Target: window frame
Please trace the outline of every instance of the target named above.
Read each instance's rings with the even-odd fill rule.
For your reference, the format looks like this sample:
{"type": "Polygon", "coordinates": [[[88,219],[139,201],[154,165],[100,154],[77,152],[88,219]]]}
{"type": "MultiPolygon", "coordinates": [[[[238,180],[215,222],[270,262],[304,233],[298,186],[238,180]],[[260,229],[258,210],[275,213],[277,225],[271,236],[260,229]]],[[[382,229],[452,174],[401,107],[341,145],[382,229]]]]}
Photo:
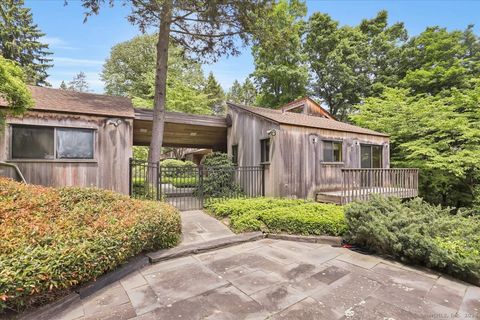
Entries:
{"type": "Polygon", "coordinates": [[[343,149],[343,140],[330,140],[326,139],[328,140],[322,140],[322,163],[343,164],[343,158],[344,154],[343,149]],[[332,153],[332,161],[329,161],[325,160],[325,150],[326,152],[325,145],[327,143],[331,143],[332,145],[331,151],[332,153]],[[334,150],[333,145],[335,144],[340,144],[340,160],[338,160],[338,161],[334,159],[334,150]]]}
{"type": "Polygon", "coordinates": [[[8,131],[9,135],[8,140],[9,149],[8,154],[8,161],[15,162],[52,162],[75,163],[98,163],[97,154],[97,143],[98,129],[90,127],[70,126],[42,125],[32,124],[14,123],[10,123],[8,127],[8,131]],[[45,128],[49,128],[53,129],[53,142],[54,150],[53,148],[54,158],[52,159],[45,159],[13,158],[13,127],[24,127],[45,128]],[[57,158],[57,129],[69,129],[90,130],[93,134],[93,157],[88,159],[76,158],[69,159],[63,158],[57,158]]]}
{"type": "Polygon", "coordinates": [[[270,162],[270,145],[271,139],[269,138],[263,138],[265,139],[260,139],[260,164],[269,164],[270,162]],[[267,153],[266,150],[267,148],[264,148],[265,145],[268,140],[268,151],[267,153]]]}
{"type": "Polygon", "coordinates": [[[360,143],[359,158],[359,168],[366,169],[380,169],[384,168],[384,161],[383,163],[384,157],[383,153],[384,149],[384,145],[378,144],[360,143]],[[362,147],[369,147],[370,149],[370,167],[366,168],[362,167],[362,147]],[[373,148],[376,147],[380,149],[380,167],[373,167],[373,148]]]}
{"type": "Polygon", "coordinates": [[[233,166],[238,166],[238,144],[233,144],[231,147],[232,159],[232,163],[235,165],[233,166]]]}

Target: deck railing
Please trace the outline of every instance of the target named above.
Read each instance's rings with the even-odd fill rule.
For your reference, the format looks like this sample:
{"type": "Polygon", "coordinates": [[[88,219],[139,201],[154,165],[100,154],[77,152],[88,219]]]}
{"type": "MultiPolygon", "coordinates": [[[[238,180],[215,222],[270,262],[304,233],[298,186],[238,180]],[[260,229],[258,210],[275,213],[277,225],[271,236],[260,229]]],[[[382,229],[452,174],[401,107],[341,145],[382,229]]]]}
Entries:
{"type": "Polygon", "coordinates": [[[403,198],[409,198],[418,196],[418,169],[409,169],[405,168],[397,169],[385,169],[342,169],[342,202],[343,204],[358,200],[368,200],[371,194],[381,194],[385,196],[393,196],[403,198]]]}

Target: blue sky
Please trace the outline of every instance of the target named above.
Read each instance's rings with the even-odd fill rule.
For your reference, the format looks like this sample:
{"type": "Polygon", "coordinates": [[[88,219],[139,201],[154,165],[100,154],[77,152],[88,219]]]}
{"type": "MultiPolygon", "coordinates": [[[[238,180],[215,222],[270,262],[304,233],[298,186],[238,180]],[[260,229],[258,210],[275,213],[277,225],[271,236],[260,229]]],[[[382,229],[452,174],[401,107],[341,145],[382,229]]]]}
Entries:
{"type": "MultiPolygon", "coordinates": [[[[128,8],[120,6],[112,8],[105,7],[98,16],[91,17],[87,23],[83,23],[83,10],[79,0],[70,0],[67,6],[63,6],[64,0],[25,0],[26,6],[32,9],[35,21],[46,35],[44,41],[50,44],[51,51],[53,51],[54,67],[49,70],[49,82],[57,88],[62,80],[69,81],[77,73],[81,71],[85,72],[92,91],[99,93],[103,92],[103,84],[99,76],[104,62],[108,56],[111,47],[117,43],[127,40],[138,34],[138,29],[127,22],[125,18],[128,13],[128,8]]],[[[319,11],[327,13],[342,24],[356,25],[364,18],[373,17],[379,11],[383,9],[388,10],[391,23],[399,21],[404,22],[410,34],[415,35],[424,30],[426,26],[439,25],[451,30],[458,29],[464,29],[469,24],[476,24],[475,32],[480,34],[480,1],[450,1],[442,0],[438,1],[428,0],[423,1],[407,0],[373,1],[331,0],[319,0],[315,1],[307,1],[308,14],[319,11]]],[[[254,70],[253,63],[249,48],[243,48],[241,56],[224,58],[214,64],[204,65],[204,72],[212,71],[223,87],[227,90],[235,79],[242,81],[254,70]]]]}

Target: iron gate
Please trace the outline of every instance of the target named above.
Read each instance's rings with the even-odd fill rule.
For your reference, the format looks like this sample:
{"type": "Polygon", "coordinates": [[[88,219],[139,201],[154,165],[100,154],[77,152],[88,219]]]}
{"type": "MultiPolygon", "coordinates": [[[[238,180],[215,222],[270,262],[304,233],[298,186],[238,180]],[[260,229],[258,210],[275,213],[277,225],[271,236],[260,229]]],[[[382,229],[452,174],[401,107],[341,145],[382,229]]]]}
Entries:
{"type": "Polygon", "coordinates": [[[163,166],[158,163],[153,163],[141,160],[130,159],[130,196],[135,198],[167,201],[181,210],[189,210],[200,209],[212,199],[223,198],[255,197],[264,196],[265,192],[264,175],[264,166],[225,167],[195,166],[163,166]]]}

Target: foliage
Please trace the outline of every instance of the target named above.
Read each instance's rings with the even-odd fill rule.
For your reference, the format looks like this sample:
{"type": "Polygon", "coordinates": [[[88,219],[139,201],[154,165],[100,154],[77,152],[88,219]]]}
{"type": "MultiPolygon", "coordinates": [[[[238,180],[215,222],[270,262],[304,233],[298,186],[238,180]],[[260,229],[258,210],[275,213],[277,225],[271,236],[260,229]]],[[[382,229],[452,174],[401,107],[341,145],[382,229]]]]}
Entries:
{"type": "Polygon", "coordinates": [[[88,83],[86,79],[86,75],[82,70],[81,72],[75,75],[72,80],[68,82],[68,85],[67,90],[71,91],[80,92],[90,92],[88,83]]]}
{"type": "MultiPolygon", "coordinates": [[[[137,36],[130,40],[118,44],[111,48],[110,56],[104,64],[101,76],[102,80],[106,82],[105,89],[107,94],[127,96],[133,97],[133,102],[136,107],[153,108],[155,81],[156,45],[156,33],[137,36]]],[[[180,48],[176,47],[170,47],[169,52],[168,66],[169,70],[167,81],[167,95],[166,110],[200,114],[208,114],[212,112],[211,107],[214,102],[205,91],[205,79],[199,63],[185,57],[180,48]]]]}
{"type": "Polygon", "coordinates": [[[400,65],[401,44],[408,38],[403,24],[399,23],[389,26],[387,11],[380,11],[375,18],[363,20],[357,27],[341,26],[328,15],[321,13],[315,13],[309,18],[305,43],[305,52],[308,57],[309,66],[315,77],[311,85],[314,93],[320,100],[328,106],[330,113],[341,120],[345,120],[355,104],[361,102],[363,98],[375,94],[381,86],[394,85],[398,79],[397,75],[402,72],[400,65]]]}
{"type": "Polygon", "coordinates": [[[280,0],[274,7],[272,11],[260,21],[262,33],[255,36],[252,51],[255,66],[255,70],[252,75],[259,90],[257,105],[272,108],[278,107],[306,95],[306,89],[308,81],[308,70],[306,64],[306,56],[303,52],[301,39],[304,23],[302,19],[306,14],[306,7],[305,2],[298,0],[280,0]]]}
{"type": "Polygon", "coordinates": [[[420,188],[421,195],[429,202],[458,207],[471,205],[475,195],[475,188],[479,186],[480,172],[480,126],[480,85],[473,89],[451,90],[435,96],[427,95],[411,96],[409,91],[405,89],[388,89],[379,97],[367,98],[365,103],[359,106],[359,113],[351,117],[353,121],[362,126],[390,134],[391,144],[391,161],[394,166],[420,168],[421,183],[420,188]]]}
{"type": "Polygon", "coordinates": [[[126,196],[103,190],[84,188],[64,188],[58,189],[22,184],[4,178],[0,178],[0,258],[0,312],[9,309],[19,310],[50,301],[79,285],[95,279],[106,272],[112,270],[140,252],[170,247],[176,244],[180,238],[181,227],[179,212],[166,203],[134,200],[126,196]]]}
{"type": "Polygon", "coordinates": [[[213,198],[222,197],[237,196],[241,194],[241,188],[235,181],[234,177],[235,171],[235,166],[227,154],[219,152],[214,152],[205,156],[203,164],[204,176],[202,192],[204,196],[213,198]]]}
{"type": "Polygon", "coordinates": [[[194,170],[196,167],[195,163],[189,161],[185,161],[174,159],[164,159],[160,163],[162,170],[162,177],[169,177],[173,178],[178,177],[184,177],[191,176],[196,174],[196,170],[194,170]]]}
{"type": "Polygon", "coordinates": [[[405,75],[400,82],[401,87],[409,88],[412,94],[427,93],[433,95],[440,93],[444,90],[452,88],[463,89],[472,88],[479,83],[471,80],[480,78],[480,38],[473,33],[473,26],[469,25],[465,31],[456,30],[449,32],[446,28],[434,27],[429,27],[419,35],[410,39],[403,50],[401,66],[405,73],[405,75]]]}
{"type": "Polygon", "coordinates": [[[6,109],[0,109],[0,129],[4,121],[6,114],[20,115],[33,105],[33,101],[29,90],[24,81],[25,77],[23,70],[14,62],[4,58],[0,54],[0,99],[5,100],[9,107],[6,109]]]}
{"type": "Polygon", "coordinates": [[[219,115],[225,113],[225,94],[221,86],[217,81],[214,76],[212,72],[210,72],[206,81],[205,87],[204,88],[204,92],[207,96],[211,102],[209,104],[212,114],[219,115]]]}
{"type": "Polygon", "coordinates": [[[423,265],[443,271],[463,279],[479,284],[480,280],[480,221],[479,217],[456,215],[450,214],[450,209],[431,205],[418,198],[403,203],[400,199],[376,196],[367,202],[354,203],[348,206],[345,213],[349,229],[345,236],[347,240],[360,245],[369,247],[377,252],[391,255],[406,262],[423,265]]]}
{"type": "Polygon", "coordinates": [[[48,76],[46,70],[52,66],[50,63],[53,60],[47,57],[52,54],[48,50],[48,44],[41,43],[41,38],[45,36],[34,22],[32,14],[30,9],[24,6],[24,0],[19,0],[13,1],[9,0],[0,2],[0,55],[9,60],[15,61],[21,66],[25,73],[27,83],[35,85],[48,85],[46,79],[48,76]]]}
{"type": "Polygon", "coordinates": [[[198,182],[199,180],[197,176],[186,176],[182,177],[166,177],[162,179],[161,183],[172,184],[174,187],[179,188],[194,188],[198,186],[198,182]]]}
{"type": "Polygon", "coordinates": [[[303,200],[289,199],[259,198],[252,199],[234,199],[221,201],[221,200],[209,203],[207,209],[214,215],[220,218],[229,217],[232,229],[237,232],[255,231],[260,230],[267,232],[278,233],[284,232],[286,233],[306,235],[341,235],[347,229],[342,207],[330,204],[308,203],[303,200]]]}
{"type": "Polygon", "coordinates": [[[245,105],[255,105],[257,97],[257,92],[255,87],[251,80],[247,78],[242,85],[236,79],[227,94],[227,101],[229,101],[245,105]]]}

